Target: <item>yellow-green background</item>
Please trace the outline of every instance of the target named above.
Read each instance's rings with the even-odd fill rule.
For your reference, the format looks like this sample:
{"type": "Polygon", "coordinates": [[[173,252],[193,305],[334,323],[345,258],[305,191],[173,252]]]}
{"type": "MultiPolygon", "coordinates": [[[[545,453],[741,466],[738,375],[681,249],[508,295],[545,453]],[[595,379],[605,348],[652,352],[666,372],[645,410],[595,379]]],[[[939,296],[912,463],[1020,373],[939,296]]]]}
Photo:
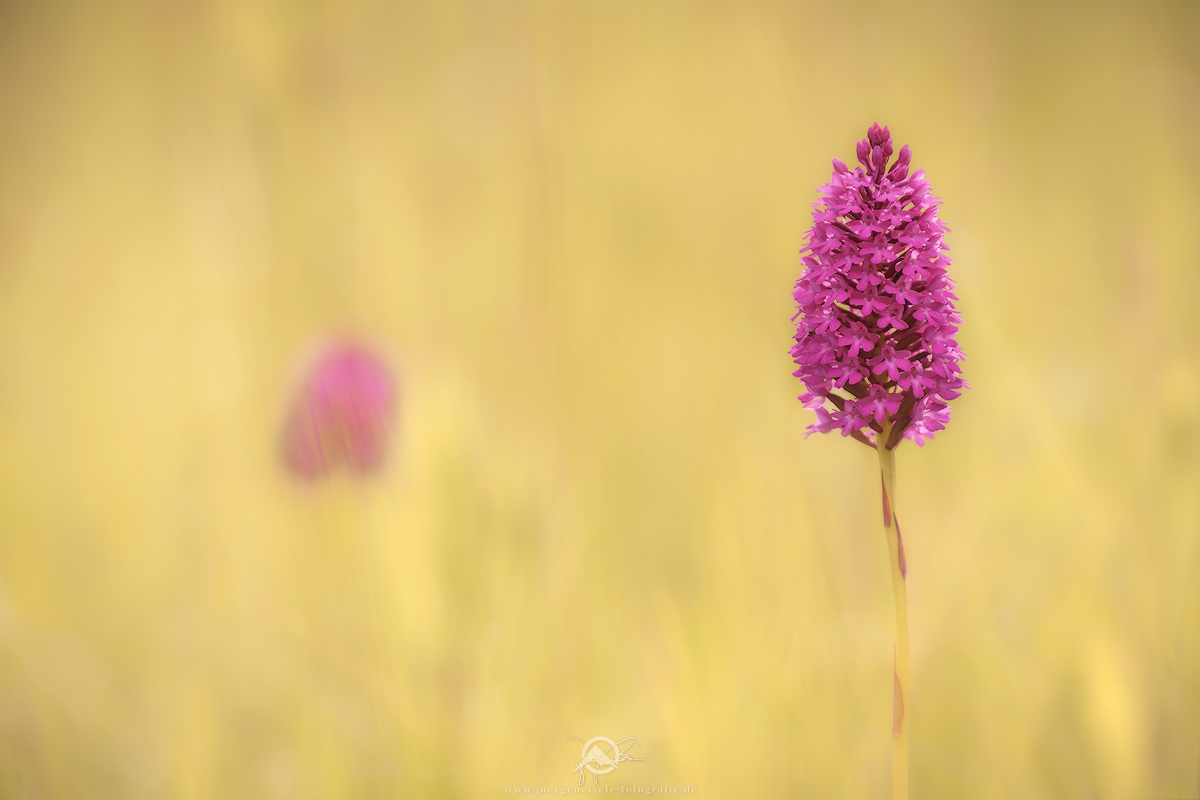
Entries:
{"type": "Polygon", "coordinates": [[[426,3],[146,2],[0,3],[0,798],[490,798],[515,785],[573,786],[580,738],[637,736],[636,755],[601,785],[690,784],[708,798],[887,798],[890,784],[891,605],[874,454],[838,435],[809,438],[789,355],[793,284],[815,189],[874,121],[889,125],[945,199],[971,388],[934,444],[899,450],[900,502],[911,575],[913,797],[1194,799],[1200,792],[1200,340],[1195,309],[1200,282],[1200,11],[1195,3],[714,3],[622,0],[426,3]],[[370,342],[394,365],[401,387],[392,462],[378,479],[301,487],[286,478],[277,456],[280,421],[305,353],[338,334],[370,342]]]}

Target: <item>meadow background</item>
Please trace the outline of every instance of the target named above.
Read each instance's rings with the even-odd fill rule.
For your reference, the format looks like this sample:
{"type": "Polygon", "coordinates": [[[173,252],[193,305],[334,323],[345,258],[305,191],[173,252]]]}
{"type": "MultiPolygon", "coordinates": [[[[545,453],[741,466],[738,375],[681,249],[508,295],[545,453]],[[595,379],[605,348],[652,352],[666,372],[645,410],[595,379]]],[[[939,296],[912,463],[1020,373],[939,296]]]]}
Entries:
{"type": "Polygon", "coordinates": [[[78,2],[0,2],[0,798],[490,798],[515,785],[574,786],[579,738],[637,736],[639,756],[603,783],[694,785],[705,798],[888,798],[892,616],[875,455],[840,436],[809,437],[789,356],[793,286],[815,189],[874,121],[889,125],[944,198],[970,389],[936,442],[899,449],[899,501],[911,573],[913,797],[1194,799],[1200,795],[1200,348],[1197,321],[1200,152],[1200,6],[1193,2],[822,3],[583,0],[403,3],[245,0],[78,2]],[[292,481],[279,460],[280,424],[306,351],[339,335],[371,344],[392,365],[401,389],[389,468],[372,480],[292,481]]]}

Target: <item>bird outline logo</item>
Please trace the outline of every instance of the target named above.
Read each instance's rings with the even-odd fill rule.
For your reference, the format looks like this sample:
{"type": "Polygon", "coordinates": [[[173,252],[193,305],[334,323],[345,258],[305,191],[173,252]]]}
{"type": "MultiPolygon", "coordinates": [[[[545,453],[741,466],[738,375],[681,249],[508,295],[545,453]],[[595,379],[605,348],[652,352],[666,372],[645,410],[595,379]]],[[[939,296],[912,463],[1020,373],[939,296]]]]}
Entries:
{"type": "Polygon", "coordinates": [[[568,737],[568,740],[576,740],[584,742],[581,752],[581,760],[572,771],[579,773],[579,785],[583,786],[585,782],[585,769],[593,773],[594,782],[598,783],[599,776],[616,770],[622,761],[640,761],[645,759],[632,757],[627,751],[636,743],[636,738],[632,736],[616,741],[607,737],[599,736],[585,741],[580,737],[568,737]],[[622,746],[626,741],[630,744],[622,746]]]}

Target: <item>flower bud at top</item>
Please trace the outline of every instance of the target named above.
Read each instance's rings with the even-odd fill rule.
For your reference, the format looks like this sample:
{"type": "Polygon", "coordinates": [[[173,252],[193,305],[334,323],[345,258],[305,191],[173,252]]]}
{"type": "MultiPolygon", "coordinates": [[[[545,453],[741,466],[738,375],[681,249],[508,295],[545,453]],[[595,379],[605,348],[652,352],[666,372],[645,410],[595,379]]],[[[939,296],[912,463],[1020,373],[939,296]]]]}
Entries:
{"type": "Polygon", "coordinates": [[[888,177],[893,181],[902,181],[907,175],[911,156],[911,152],[906,144],[901,149],[894,164],[889,172],[888,177]]]}

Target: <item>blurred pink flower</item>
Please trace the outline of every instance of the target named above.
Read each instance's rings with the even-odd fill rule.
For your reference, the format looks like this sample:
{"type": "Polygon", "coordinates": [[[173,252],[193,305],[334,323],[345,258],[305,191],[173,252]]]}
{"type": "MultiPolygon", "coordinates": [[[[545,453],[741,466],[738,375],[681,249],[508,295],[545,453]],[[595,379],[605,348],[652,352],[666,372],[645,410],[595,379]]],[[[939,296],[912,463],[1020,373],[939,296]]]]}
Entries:
{"type": "Polygon", "coordinates": [[[362,346],[342,343],[325,352],[308,374],[288,415],[283,440],[284,459],[290,471],[306,479],[320,478],[343,464],[351,473],[371,473],[381,467],[386,454],[394,406],[395,394],[391,374],[381,360],[362,346]]]}

